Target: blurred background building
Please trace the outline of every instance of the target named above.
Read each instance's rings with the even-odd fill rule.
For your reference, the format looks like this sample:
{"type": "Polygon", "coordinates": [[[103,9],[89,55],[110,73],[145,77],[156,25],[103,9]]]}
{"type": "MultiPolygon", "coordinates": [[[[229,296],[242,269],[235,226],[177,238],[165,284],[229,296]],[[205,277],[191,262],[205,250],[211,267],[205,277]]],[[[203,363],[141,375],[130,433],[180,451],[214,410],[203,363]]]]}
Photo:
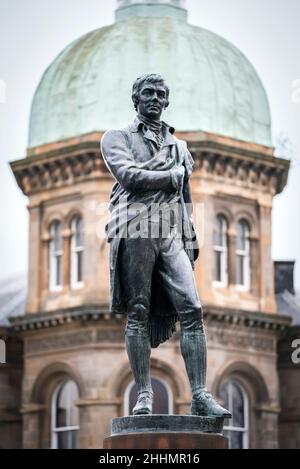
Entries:
{"type": "MultiPolygon", "coordinates": [[[[194,203],[203,204],[203,244],[195,272],[197,286],[203,305],[209,345],[208,387],[234,414],[225,429],[232,448],[300,448],[300,365],[292,362],[294,339],[300,336],[300,301],[293,288],[293,262],[280,262],[274,266],[271,256],[271,217],[273,197],[285,188],[289,166],[287,161],[274,156],[269,105],[265,90],[255,69],[237,48],[215,33],[189,24],[184,2],[180,0],[119,0],[114,24],[88,33],[67,46],[45,72],[33,98],[27,156],[11,164],[16,180],[29,201],[30,231],[28,278],[15,278],[0,286],[0,337],[5,338],[7,365],[0,365],[0,445],[4,448],[99,448],[109,432],[111,418],[130,413],[136,392],[124,346],[124,317],[109,315],[109,247],[103,238],[104,221],[100,205],[108,201],[113,182],[100,156],[99,142],[106,129],[126,126],[132,119],[131,85],[142,73],[155,72],[164,76],[171,89],[171,105],[163,119],[175,126],[178,137],[187,141],[196,164],[191,181],[194,203]]],[[[151,361],[156,413],[188,413],[190,402],[189,386],[176,332],[172,340],[152,352],[151,361]]]]}

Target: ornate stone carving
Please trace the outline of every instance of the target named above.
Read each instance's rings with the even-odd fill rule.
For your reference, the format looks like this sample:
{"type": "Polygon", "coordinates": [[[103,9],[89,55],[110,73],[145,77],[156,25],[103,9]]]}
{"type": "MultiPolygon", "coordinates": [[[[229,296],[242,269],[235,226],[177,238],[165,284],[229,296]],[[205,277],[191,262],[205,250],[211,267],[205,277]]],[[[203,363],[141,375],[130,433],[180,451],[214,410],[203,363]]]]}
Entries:
{"type": "Polygon", "coordinates": [[[249,151],[237,155],[228,147],[224,146],[220,146],[223,152],[216,152],[213,148],[205,149],[205,142],[200,142],[198,145],[194,144],[191,149],[191,152],[196,164],[194,169],[199,170],[201,177],[206,178],[217,177],[224,181],[230,183],[233,179],[237,180],[243,187],[262,192],[268,192],[274,194],[281,192],[285,186],[288,172],[289,162],[278,158],[267,156],[249,151]]]}
{"type": "MultiPolygon", "coordinates": [[[[281,192],[286,184],[289,162],[282,159],[248,150],[238,152],[232,147],[214,142],[203,141],[189,145],[195,162],[195,177],[198,173],[205,178],[215,178],[231,183],[233,178],[237,179],[242,186],[256,191],[269,192],[273,194],[281,192]]],[[[63,148],[37,156],[31,156],[22,160],[10,163],[18,183],[24,194],[29,195],[53,188],[95,177],[103,178],[108,176],[108,170],[99,157],[98,141],[92,141],[76,146],[63,148]]]]}
{"type": "Polygon", "coordinates": [[[66,334],[49,336],[50,337],[32,338],[34,339],[29,338],[26,342],[25,351],[26,354],[35,353],[58,349],[67,349],[73,347],[77,347],[104,342],[115,343],[124,343],[124,333],[122,329],[99,329],[95,331],[90,329],[66,334]]]}
{"type": "Polygon", "coordinates": [[[97,147],[97,152],[84,152],[65,155],[63,151],[59,154],[55,153],[41,157],[30,157],[23,160],[12,163],[12,167],[18,183],[25,195],[29,195],[53,188],[62,186],[96,176],[100,177],[102,173],[108,171],[100,161],[97,147]]]}
{"type": "Polygon", "coordinates": [[[105,342],[120,343],[124,344],[124,332],[122,328],[118,328],[120,329],[99,329],[97,330],[96,339],[97,342],[105,342]]]}
{"type": "Polygon", "coordinates": [[[91,330],[87,331],[82,331],[70,334],[56,335],[49,337],[45,337],[30,339],[26,342],[25,353],[36,353],[38,352],[61,348],[67,348],[75,346],[85,345],[91,343],[92,339],[92,331],[91,330]]]}
{"type": "Polygon", "coordinates": [[[207,331],[208,339],[211,344],[218,344],[224,347],[231,347],[233,346],[241,349],[250,348],[261,351],[275,353],[276,351],[276,337],[267,337],[259,335],[260,334],[254,335],[249,333],[247,334],[236,331],[222,330],[217,329],[210,326],[207,331]]]}

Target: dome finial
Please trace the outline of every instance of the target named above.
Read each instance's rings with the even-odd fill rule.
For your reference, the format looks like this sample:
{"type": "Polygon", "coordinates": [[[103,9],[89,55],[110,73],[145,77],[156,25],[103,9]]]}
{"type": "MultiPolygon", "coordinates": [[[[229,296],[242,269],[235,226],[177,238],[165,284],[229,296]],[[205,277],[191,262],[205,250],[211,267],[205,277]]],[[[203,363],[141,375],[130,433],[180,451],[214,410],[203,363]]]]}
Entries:
{"type": "Polygon", "coordinates": [[[185,8],[186,0],[118,0],[118,6],[116,12],[116,21],[127,19],[131,17],[139,16],[154,17],[171,17],[176,19],[185,20],[187,19],[187,12],[185,8]]]}

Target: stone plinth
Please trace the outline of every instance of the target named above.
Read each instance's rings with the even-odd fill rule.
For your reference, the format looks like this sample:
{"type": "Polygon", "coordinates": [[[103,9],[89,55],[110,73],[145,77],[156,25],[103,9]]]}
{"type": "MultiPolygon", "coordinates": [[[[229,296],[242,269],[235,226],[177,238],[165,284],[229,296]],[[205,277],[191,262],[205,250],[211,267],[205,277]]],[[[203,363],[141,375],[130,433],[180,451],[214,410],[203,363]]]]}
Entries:
{"type": "Polygon", "coordinates": [[[104,448],[107,449],[228,449],[228,440],[222,434],[224,419],[222,418],[181,415],[142,415],[140,416],[133,416],[114,419],[112,422],[112,427],[111,436],[104,440],[104,448]]]}

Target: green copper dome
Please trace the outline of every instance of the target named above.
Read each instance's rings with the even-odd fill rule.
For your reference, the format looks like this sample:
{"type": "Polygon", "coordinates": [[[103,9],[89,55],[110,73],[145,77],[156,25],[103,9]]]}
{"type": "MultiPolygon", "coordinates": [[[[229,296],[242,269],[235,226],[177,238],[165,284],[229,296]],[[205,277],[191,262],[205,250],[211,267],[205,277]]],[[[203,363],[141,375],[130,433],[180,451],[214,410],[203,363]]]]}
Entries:
{"type": "Polygon", "coordinates": [[[123,127],[133,118],[134,114],[131,92],[133,81],[143,73],[152,72],[162,74],[170,86],[170,105],[163,118],[179,131],[205,131],[272,147],[270,110],[265,90],[253,66],[237,48],[221,37],[207,30],[188,24],[182,0],[135,1],[120,0],[116,15],[116,21],[113,25],[93,31],[78,39],[64,49],[45,72],[33,99],[30,124],[29,148],[97,131],[123,127]]]}

